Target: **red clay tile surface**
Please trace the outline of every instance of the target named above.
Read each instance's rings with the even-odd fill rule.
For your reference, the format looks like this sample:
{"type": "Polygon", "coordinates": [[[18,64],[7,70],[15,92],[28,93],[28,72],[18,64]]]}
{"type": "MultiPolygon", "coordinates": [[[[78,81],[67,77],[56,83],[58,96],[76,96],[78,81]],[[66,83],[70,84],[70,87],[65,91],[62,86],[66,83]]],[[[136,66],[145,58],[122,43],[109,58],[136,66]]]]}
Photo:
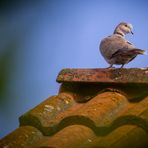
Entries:
{"type": "Polygon", "coordinates": [[[20,127],[10,134],[8,135],[0,141],[0,148],[24,148],[22,147],[27,148],[34,147],[35,144],[42,138],[43,138],[43,136],[41,132],[35,128],[31,126],[23,126],[21,127],[20,127]]]}
{"type": "Polygon", "coordinates": [[[62,84],[58,95],[50,97],[37,106],[26,113],[19,118],[20,123],[20,127],[10,134],[3,138],[0,142],[0,147],[4,148],[8,146],[11,148],[16,147],[22,147],[29,148],[33,147],[64,148],[136,148],[148,148],[148,77],[147,73],[148,69],[110,69],[112,70],[104,69],[86,69],[88,70],[80,69],[69,69],[60,73],[57,79],[58,82],[62,82],[62,84]]]}
{"type": "Polygon", "coordinates": [[[102,83],[100,82],[107,83],[146,83],[147,85],[148,81],[148,69],[146,68],[140,68],[142,69],[134,68],[129,69],[121,68],[123,69],[118,68],[120,69],[63,69],[59,74],[57,78],[57,82],[88,82],[97,82],[102,83]]]}

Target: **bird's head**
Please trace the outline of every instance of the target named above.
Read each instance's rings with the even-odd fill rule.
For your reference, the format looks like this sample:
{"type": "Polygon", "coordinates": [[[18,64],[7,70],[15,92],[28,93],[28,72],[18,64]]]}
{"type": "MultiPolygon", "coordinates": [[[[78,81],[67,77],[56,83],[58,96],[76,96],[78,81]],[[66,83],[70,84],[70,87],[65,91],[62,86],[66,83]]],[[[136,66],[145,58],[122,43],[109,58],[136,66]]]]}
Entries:
{"type": "Polygon", "coordinates": [[[118,34],[122,36],[124,36],[129,33],[133,34],[132,29],[133,31],[133,27],[132,24],[124,22],[120,22],[122,23],[118,24],[114,31],[114,34],[118,34]]]}

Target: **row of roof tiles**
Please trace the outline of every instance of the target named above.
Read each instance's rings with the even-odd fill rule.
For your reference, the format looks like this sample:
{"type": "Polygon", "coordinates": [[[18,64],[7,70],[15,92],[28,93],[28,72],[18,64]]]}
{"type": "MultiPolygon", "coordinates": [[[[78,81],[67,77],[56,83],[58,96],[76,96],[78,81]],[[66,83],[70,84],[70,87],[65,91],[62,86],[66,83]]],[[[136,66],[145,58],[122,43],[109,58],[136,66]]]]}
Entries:
{"type": "MultiPolygon", "coordinates": [[[[148,99],[146,89],[147,91],[147,83],[144,84],[142,83],[128,84],[129,83],[120,86],[120,82],[115,85],[110,84],[95,83],[90,82],[84,84],[82,78],[82,82],[74,82],[75,80],[71,82],[61,82],[63,83],[60,90],[58,95],[50,97],[46,100],[34,108],[23,115],[19,119],[20,127],[10,134],[3,138],[0,142],[0,147],[8,148],[19,147],[39,147],[62,148],[69,148],[69,146],[72,148],[103,148],[107,147],[116,148],[121,148],[136,147],[134,148],[148,147],[148,99]],[[143,89],[139,89],[141,87],[143,89]],[[136,88],[140,90],[136,90],[136,88]]],[[[65,79],[65,72],[62,77],[60,73],[60,78],[65,79]]]]}

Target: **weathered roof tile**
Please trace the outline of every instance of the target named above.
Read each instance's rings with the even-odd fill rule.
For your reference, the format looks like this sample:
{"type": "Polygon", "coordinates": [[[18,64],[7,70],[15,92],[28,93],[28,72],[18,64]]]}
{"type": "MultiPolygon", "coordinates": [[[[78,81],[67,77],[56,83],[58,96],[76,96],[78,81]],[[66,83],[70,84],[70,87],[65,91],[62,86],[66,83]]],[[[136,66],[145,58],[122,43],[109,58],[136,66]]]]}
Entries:
{"type": "Polygon", "coordinates": [[[140,146],[148,146],[148,140],[147,133],[142,129],[136,126],[132,125],[128,125],[122,126],[116,129],[110,133],[106,136],[98,136],[89,128],[85,126],[81,125],[72,125],[66,127],[51,137],[46,137],[45,139],[41,139],[38,144],[38,145],[42,147],[46,147],[61,148],[70,148],[68,147],[75,148],[121,148],[128,148],[132,147],[137,148],[143,148],[140,146]]]}
{"type": "Polygon", "coordinates": [[[57,78],[57,82],[88,82],[86,83],[91,82],[113,83],[141,83],[148,84],[148,69],[146,68],[140,68],[142,69],[137,68],[125,69],[126,68],[112,69],[107,69],[101,68],[103,69],[63,69],[59,74],[57,78]]]}
{"type": "Polygon", "coordinates": [[[38,144],[38,145],[42,147],[46,147],[50,146],[48,147],[59,148],[74,148],[83,147],[83,144],[84,146],[86,142],[91,142],[91,139],[96,138],[96,136],[94,132],[89,128],[85,126],[81,125],[72,125],[67,127],[66,127],[53,136],[51,137],[49,137],[45,139],[40,140],[38,144]]]}
{"type": "Polygon", "coordinates": [[[43,138],[43,136],[41,132],[35,128],[30,126],[24,126],[20,127],[10,134],[5,137],[1,140],[0,141],[0,148],[27,148],[34,147],[35,144],[42,138],[43,138]]]}
{"type": "Polygon", "coordinates": [[[148,139],[147,134],[143,129],[138,127],[134,125],[123,125],[125,126],[120,126],[120,127],[114,130],[110,133],[107,135],[103,137],[99,137],[97,136],[92,143],[91,142],[87,148],[101,147],[101,148],[105,147],[103,148],[132,148],[130,147],[138,148],[142,148],[142,146],[148,146],[148,139]]]}
{"type": "Polygon", "coordinates": [[[62,93],[63,94],[57,95],[59,96],[54,96],[50,97],[39,105],[33,109],[29,111],[26,114],[22,115],[19,119],[21,127],[23,125],[28,125],[33,126],[41,130],[45,135],[49,135],[53,133],[55,130],[53,126],[54,126],[54,123],[51,122],[50,121],[54,118],[59,114],[65,110],[66,110],[75,104],[75,101],[74,101],[72,96],[71,95],[62,93]],[[50,124],[48,123],[50,122],[50,124]]]}
{"type": "MultiPolygon", "coordinates": [[[[138,104],[133,103],[129,103],[125,97],[120,94],[113,92],[106,92],[98,95],[86,103],[84,104],[76,104],[68,109],[64,111],[60,112],[53,118],[48,119],[44,119],[44,117],[38,120],[39,124],[33,125],[35,126],[40,124],[40,127],[36,127],[41,130],[44,135],[50,135],[58,131],[67,126],[75,124],[81,124],[89,127],[93,129],[96,134],[100,135],[104,135],[108,133],[121,125],[128,124],[137,124],[135,125],[140,126],[142,125],[145,130],[148,131],[148,123],[146,122],[148,119],[143,120],[142,116],[144,112],[145,115],[148,108],[148,98],[146,98],[138,104]],[[40,122],[40,120],[44,120],[47,122],[40,122]]],[[[32,120],[31,120],[26,123],[25,122],[27,118],[29,119],[31,113],[32,118],[39,118],[35,116],[34,117],[33,113],[33,109],[28,115],[28,113],[20,118],[20,121],[21,125],[32,125],[32,120]]],[[[50,115],[47,111],[46,116],[48,117],[50,115]]]]}

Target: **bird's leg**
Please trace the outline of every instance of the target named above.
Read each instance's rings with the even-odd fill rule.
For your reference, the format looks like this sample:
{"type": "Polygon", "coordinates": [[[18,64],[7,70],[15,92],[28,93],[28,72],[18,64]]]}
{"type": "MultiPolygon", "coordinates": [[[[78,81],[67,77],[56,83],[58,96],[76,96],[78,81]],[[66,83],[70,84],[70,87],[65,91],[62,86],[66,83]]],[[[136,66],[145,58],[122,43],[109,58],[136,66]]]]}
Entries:
{"type": "Polygon", "coordinates": [[[124,64],[122,64],[120,68],[123,68],[124,66],[124,64]]]}
{"type": "Polygon", "coordinates": [[[113,67],[113,64],[110,64],[110,66],[106,68],[109,69],[113,67]]]}

